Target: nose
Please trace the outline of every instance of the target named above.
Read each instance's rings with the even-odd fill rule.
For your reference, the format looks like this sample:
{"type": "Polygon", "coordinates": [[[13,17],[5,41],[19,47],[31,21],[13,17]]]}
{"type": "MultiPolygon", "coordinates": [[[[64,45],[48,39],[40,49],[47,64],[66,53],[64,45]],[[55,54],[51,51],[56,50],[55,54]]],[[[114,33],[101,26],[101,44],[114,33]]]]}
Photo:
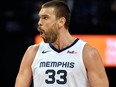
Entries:
{"type": "Polygon", "coordinates": [[[40,18],[38,22],[38,26],[37,30],[39,31],[41,29],[42,25],[42,20],[40,18]]]}
{"type": "Polygon", "coordinates": [[[42,22],[41,19],[39,19],[38,24],[38,26],[42,26],[42,22]]]}

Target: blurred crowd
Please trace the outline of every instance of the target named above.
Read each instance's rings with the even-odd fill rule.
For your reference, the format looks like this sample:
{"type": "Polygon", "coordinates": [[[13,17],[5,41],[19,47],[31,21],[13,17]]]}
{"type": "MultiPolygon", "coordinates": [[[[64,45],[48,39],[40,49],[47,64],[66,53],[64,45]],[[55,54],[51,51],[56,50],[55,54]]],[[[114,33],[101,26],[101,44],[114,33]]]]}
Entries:
{"type": "MultiPolygon", "coordinates": [[[[78,34],[116,34],[116,0],[65,0],[70,8],[72,14],[70,26],[70,31],[73,35],[73,33],[78,34]]],[[[8,33],[26,34],[29,35],[35,35],[38,33],[36,29],[37,29],[37,24],[39,17],[38,19],[38,14],[40,7],[44,2],[48,1],[50,0],[18,0],[20,1],[12,0],[3,0],[5,1],[1,1],[0,16],[0,28],[3,32],[8,33]]]]}
{"type": "MultiPolygon", "coordinates": [[[[1,65],[0,67],[4,69],[1,70],[3,71],[1,75],[4,74],[5,74],[3,78],[1,83],[6,85],[1,87],[12,87],[14,86],[15,78],[17,74],[19,67],[20,62],[23,55],[28,46],[34,43],[34,37],[39,33],[37,30],[37,24],[39,19],[38,15],[41,5],[45,2],[50,0],[0,0],[0,26],[1,52],[1,65]]],[[[116,34],[116,0],[65,0],[68,5],[70,9],[72,14],[71,18],[70,29],[69,29],[71,34],[116,34]]]]}

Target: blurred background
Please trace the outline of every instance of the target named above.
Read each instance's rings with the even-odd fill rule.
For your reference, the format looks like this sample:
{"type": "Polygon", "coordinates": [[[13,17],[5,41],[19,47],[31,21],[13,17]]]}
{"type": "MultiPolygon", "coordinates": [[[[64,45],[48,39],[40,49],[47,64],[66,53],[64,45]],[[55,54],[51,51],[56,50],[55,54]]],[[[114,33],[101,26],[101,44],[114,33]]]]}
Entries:
{"type": "MultiPolygon", "coordinates": [[[[37,30],[38,17],[38,13],[40,9],[40,6],[45,2],[50,0],[0,0],[0,36],[1,42],[0,40],[1,46],[1,53],[0,55],[1,61],[0,65],[1,69],[1,81],[0,87],[14,87],[15,80],[19,69],[20,63],[22,59],[24,53],[29,45],[35,44],[35,36],[39,34],[39,32],[37,30]]],[[[116,35],[116,0],[66,0],[67,3],[70,9],[72,14],[70,26],[70,33],[72,34],[85,35],[110,35],[116,35]]],[[[114,66],[112,67],[108,66],[110,67],[105,66],[106,71],[109,79],[110,85],[110,87],[116,87],[116,67],[114,66]]],[[[115,39],[114,44],[115,50],[113,51],[115,55],[116,53],[116,41],[115,39]]],[[[115,59],[116,57],[116,56],[114,57],[115,59]]]]}

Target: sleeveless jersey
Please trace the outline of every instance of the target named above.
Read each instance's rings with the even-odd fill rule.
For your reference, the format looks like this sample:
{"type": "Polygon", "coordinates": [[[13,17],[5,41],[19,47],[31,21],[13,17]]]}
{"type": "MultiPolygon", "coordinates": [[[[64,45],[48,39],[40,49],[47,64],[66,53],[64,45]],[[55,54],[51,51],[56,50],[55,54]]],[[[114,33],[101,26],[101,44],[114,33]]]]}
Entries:
{"type": "Polygon", "coordinates": [[[33,79],[34,87],[90,87],[89,82],[87,76],[86,68],[85,68],[82,56],[83,47],[87,43],[79,39],[76,39],[71,45],[61,50],[57,50],[52,44],[45,43],[43,42],[42,41],[39,47],[36,55],[31,67],[32,67],[33,77],[33,79]]]}

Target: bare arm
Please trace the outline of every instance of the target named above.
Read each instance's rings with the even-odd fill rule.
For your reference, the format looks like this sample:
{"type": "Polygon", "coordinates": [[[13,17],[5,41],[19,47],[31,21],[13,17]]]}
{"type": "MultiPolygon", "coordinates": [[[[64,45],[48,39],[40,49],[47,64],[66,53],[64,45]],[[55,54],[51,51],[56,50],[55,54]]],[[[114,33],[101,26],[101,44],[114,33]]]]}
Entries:
{"type": "Polygon", "coordinates": [[[105,70],[104,66],[102,62],[102,60],[97,49],[94,48],[87,44],[86,44],[84,48],[83,55],[85,65],[87,69],[89,81],[90,81],[91,87],[109,87],[109,83],[105,70]]]}
{"type": "Polygon", "coordinates": [[[25,53],[22,60],[18,74],[16,79],[15,86],[16,87],[29,87],[31,83],[32,79],[32,73],[31,66],[33,61],[38,47],[34,45],[29,47],[28,48],[25,53]]]}

